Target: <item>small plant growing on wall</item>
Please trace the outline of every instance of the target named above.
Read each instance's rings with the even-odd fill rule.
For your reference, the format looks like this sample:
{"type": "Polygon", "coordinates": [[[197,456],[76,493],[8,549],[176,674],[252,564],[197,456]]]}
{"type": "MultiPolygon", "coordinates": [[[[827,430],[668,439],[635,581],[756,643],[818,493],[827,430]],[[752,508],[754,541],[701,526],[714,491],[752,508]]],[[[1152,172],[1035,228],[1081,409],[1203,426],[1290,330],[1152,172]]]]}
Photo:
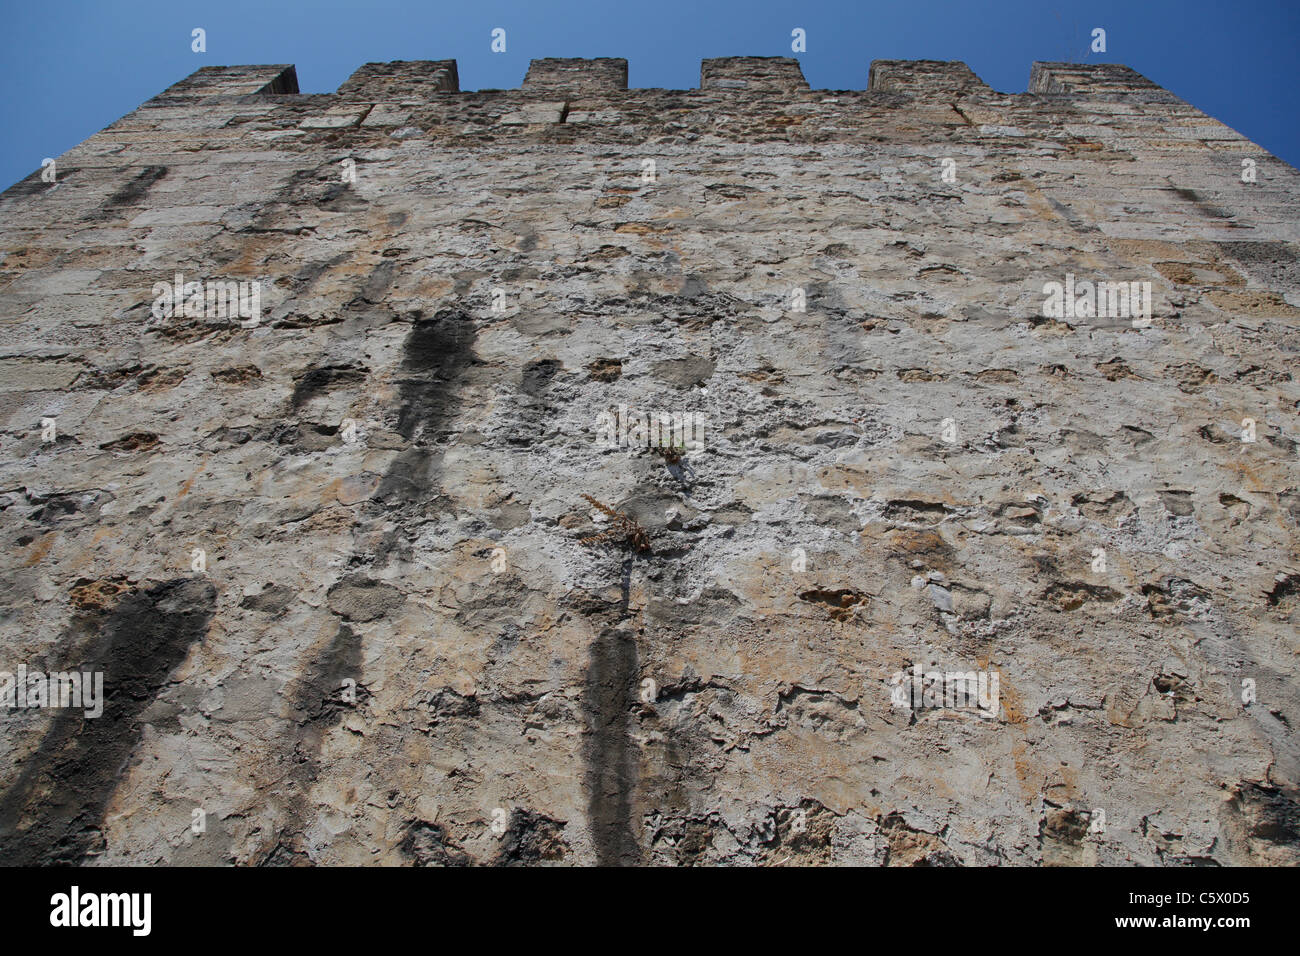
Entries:
{"type": "Polygon", "coordinates": [[[593,536],[582,538],[581,543],[587,545],[611,543],[628,547],[640,553],[650,552],[649,532],[633,518],[625,513],[604,504],[588,494],[581,496],[612,520],[610,527],[593,536]]]}
{"type": "Polygon", "coordinates": [[[686,447],[680,444],[671,446],[659,445],[652,448],[653,452],[665,460],[668,465],[677,465],[681,463],[686,453],[686,447]]]}

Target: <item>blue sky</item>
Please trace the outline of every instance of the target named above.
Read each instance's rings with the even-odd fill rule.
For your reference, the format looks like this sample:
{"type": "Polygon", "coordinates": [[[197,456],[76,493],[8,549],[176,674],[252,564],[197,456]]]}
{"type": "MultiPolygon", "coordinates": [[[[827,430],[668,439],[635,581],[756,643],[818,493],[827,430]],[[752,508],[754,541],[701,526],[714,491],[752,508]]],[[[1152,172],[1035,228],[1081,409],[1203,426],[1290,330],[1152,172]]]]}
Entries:
{"type": "Polygon", "coordinates": [[[439,0],[226,0],[199,3],[182,0],[67,0],[56,5],[2,0],[4,30],[0,37],[0,189],[8,186],[203,65],[294,62],[303,92],[331,92],[361,63],[375,60],[456,58],[462,89],[517,87],[533,56],[618,56],[628,58],[630,86],[695,88],[702,57],[733,55],[790,55],[790,32],[797,26],[807,31],[807,53],[797,54],[813,88],[864,89],[872,58],[962,59],[996,90],[1024,92],[1032,61],[1070,59],[1126,63],[1292,164],[1300,166],[1300,0],[1128,0],[1121,2],[1062,0],[846,0],[786,2],[771,0],[549,0],[446,2],[439,0]],[[1092,28],[1107,30],[1107,53],[1089,52],[1092,28]],[[207,53],[190,51],[192,28],[207,30],[207,53]],[[507,52],[491,53],[491,30],[507,30],[507,52]]]}

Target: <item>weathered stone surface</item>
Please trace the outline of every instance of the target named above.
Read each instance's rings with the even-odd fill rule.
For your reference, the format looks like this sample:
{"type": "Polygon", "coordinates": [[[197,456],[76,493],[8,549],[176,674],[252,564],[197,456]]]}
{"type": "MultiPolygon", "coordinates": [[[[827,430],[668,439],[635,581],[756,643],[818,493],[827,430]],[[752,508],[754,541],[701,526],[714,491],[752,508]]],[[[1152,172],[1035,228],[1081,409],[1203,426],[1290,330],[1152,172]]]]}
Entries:
{"type": "Polygon", "coordinates": [[[410,101],[419,102],[436,93],[459,92],[458,68],[455,60],[435,61],[400,61],[385,63],[367,63],[352,74],[338,89],[340,97],[369,99],[383,106],[410,101]]]}
{"type": "Polygon", "coordinates": [[[701,71],[701,88],[717,90],[742,90],[752,93],[786,93],[809,89],[797,59],[786,57],[724,57],[703,60],[701,71]]]}
{"type": "Polygon", "coordinates": [[[988,92],[988,88],[970,69],[967,65],[958,61],[933,61],[877,60],[872,63],[868,79],[868,90],[885,92],[892,91],[915,95],[954,94],[967,91],[988,92]]]}
{"type": "Polygon", "coordinates": [[[613,92],[627,89],[627,60],[620,58],[548,58],[532,60],[522,86],[525,91],[562,91],[575,93],[584,92],[613,92]]]}
{"type": "Polygon", "coordinates": [[[1260,148],[1125,67],[1036,64],[1029,94],[994,93],[961,63],[880,61],[865,91],[811,90],[788,58],[706,60],[699,90],[627,90],[624,61],[536,60],[521,90],[459,92],[454,60],[365,65],[333,95],[301,95],[291,66],[204,68],[59,158],[57,183],[33,175],[0,196],[0,668],[102,669],[109,695],[103,718],[39,707],[0,711],[0,858],[10,862],[530,864],[1155,864],[1300,862],[1297,643],[1300,603],[1299,337],[1300,176],[1260,148]],[[1150,319],[1044,314],[1044,285],[1066,279],[1151,284],[1150,319]],[[154,315],[155,287],[182,280],[258,282],[261,317],[154,315]],[[601,422],[671,413],[701,416],[704,447],[606,447],[601,422]],[[996,672],[999,698],[987,714],[945,705],[941,696],[996,672]],[[943,672],[938,706],[893,677],[909,669],[943,672]]]}

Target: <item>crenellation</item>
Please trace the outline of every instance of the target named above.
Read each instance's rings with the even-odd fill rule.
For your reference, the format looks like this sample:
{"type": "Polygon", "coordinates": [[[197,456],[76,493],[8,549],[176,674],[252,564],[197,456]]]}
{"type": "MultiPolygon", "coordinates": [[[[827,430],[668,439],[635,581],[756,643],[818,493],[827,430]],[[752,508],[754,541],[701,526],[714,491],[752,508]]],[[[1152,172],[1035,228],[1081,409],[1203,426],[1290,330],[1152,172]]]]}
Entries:
{"type": "Polygon", "coordinates": [[[531,60],[521,88],[525,92],[563,92],[575,95],[609,93],[626,90],[628,79],[628,66],[626,58],[547,58],[531,60]]]}
{"type": "Polygon", "coordinates": [[[722,57],[703,60],[701,66],[700,90],[725,90],[755,93],[790,93],[810,89],[797,59],[786,57],[722,57]]]}
{"type": "Polygon", "coordinates": [[[1039,61],[1032,65],[1028,92],[1041,95],[1061,94],[1094,97],[1120,96],[1154,104],[1171,104],[1179,102],[1178,98],[1127,66],[1101,63],[1082,64],[1039,61]]]}
{"type": "Polygon", "coordinates": [[[867,89],[877,92],[895,92],[924,97],[965,93],[992,93],[990,89],[966,64],[958,61],[902,60],[874,60],[870,66],[867,89]]]}
{"type": "Polygon", "coordinates": [[[299,92],[296,70],[292,64],[259,66],[202,67],[190,76],[168,88],[144,105],[184,104],[224,97],[295,94],[299,92]]]}
{"type": "Polygon", "coordinates": [[[434,94],[459,92],[459,79],[456,59],[430,61],[398,61],[383,63],[367,63],[354,72],[338,89],[338,94],[347,98],[381,100],[387,102],[424,102],[434,94]]]}

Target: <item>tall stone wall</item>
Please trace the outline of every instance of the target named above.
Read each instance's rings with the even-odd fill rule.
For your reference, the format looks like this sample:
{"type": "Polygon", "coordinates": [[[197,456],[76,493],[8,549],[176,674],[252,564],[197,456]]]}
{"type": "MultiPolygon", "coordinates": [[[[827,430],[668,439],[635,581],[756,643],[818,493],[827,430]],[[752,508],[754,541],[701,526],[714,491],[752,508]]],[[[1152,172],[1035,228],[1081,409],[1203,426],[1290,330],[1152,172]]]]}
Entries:
{"type": "Polygon", "coordinates": [[[997,94],[961,63],[876,61],[866,91],[811,90],[790,58],[705,60],[699,90],[628,89],[625,60],[534,60],[520,90],[461,92],[454,60],[366,64],[333,95],[300,95],[293,66],[206,68],[168,89],[0,196],[0,670],[101,672],[107,699],[98,718],[72,707],[4,706],[0,726],[0,859],[10,862],[206,863],[1297,864],[1298,700],[1300,177],[1261,148],[1123,66],[1035,63],[1028,94],[997,94]],[[1147,293],[1090,310],[1048,289],[1148,282],[1147,293]],[[692,427],[652,448],[640,424],[675,412],[692,427]],[[169,302],[196,281],[236,297],[169,302]]]}

